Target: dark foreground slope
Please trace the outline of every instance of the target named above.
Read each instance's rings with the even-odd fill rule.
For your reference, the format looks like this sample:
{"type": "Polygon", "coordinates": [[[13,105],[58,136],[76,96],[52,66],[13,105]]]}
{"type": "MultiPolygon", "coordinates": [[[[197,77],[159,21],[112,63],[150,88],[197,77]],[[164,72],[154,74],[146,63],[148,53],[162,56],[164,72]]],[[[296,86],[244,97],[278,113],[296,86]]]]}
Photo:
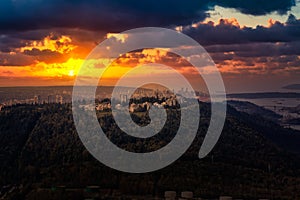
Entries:
{"type": "Polygon", "coordinates": [[[296,152],[296,153],[300,154],[300,136],[299,131],[285,128],[281,127],[282,120],[282,116],[270,110],[266,109],[262,107],[249,102],[237,101],[229,101],[228,104],[236,109],[230,109],[230,114],[243,121],[247,123],[247,125],[251,127],[256,130],[275,143],[279,146],[292,152],[296,152]],[[237,112],[237,110],[241,112],[237,112]]]}
{"type": "MultiPolygon", "coordinates": [[[[103,165],[94,159],[85,149],[78,138],[73,122],[70,105],[51,104],[35,106],[23,105],[7,108],[0,112],[1,123],[0,128],[0,159],[1,167],[0,176],[1,196],[7,199],[86,199],[87,186],[92,185],[99,186],[98,197],[102,197],[105,195],[116,196],[120,195],[161,196],[165,190],[192,191],[199,197],[213,198],[222,195],[230,195],[237,198],[252,199],[264,198],[283,199],[300,199],[300,157],[288,149],[281,148],[286,145],[284,135],[299,134],[290,130],[283,129],[279,126],[262,118],[239,112],[230,107],[222,135],[214,150],[205,158],[199,161],[197,154],[206,131],[209,120],[209,105],[201,104],[202,118],[197,137],[187,152],[177,161],[171,165],[159,171],[145,174],[130,174],[118,172],[103,165]],[[275,138],[279,133],[280,141],[275,138]]],[[[174,130],[178,124],[178,118],[168,123],[175,124],[166,129],[157,137],[145,141],[128,138],[116,127],[111,116],[108,112],[98,113],[101,124],[109,125],[106,131],[107,136],[118,145],[131,151],[139,152],[157,149],[172,139],[174,130]]]]}

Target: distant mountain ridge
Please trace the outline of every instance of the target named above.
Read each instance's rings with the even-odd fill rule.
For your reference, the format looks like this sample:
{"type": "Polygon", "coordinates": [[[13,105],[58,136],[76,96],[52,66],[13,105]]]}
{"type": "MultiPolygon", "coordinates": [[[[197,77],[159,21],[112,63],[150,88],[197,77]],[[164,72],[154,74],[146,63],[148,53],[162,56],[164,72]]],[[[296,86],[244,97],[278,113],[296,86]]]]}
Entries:
{"type": "Polygon", "coordinates": [[[270,98],[300,98],[300,93],[292,92],[260,92],[258,93],[237,93],[227,94],[227,98],[232,98],[249,99],[253,99],[270,98]]]}
{"type": "Polygon", "coordinates": [[[278,123],[282,117],[283,116],[278,114],[273,111],[267,109],[263,107],[257,105],[250,102],[244,101],[238,101],[230,100],[226,102],[237,110],[241,112],[244,112],[250,115],[253,115],[260,116],[268,120],[278,123]]]}
{"type": "Polygon", "coordinates": [[[289,84],[291,85],[287,85],[281,88],[285,89],[296,90],[300,90],[300,84],[289,84]]]}

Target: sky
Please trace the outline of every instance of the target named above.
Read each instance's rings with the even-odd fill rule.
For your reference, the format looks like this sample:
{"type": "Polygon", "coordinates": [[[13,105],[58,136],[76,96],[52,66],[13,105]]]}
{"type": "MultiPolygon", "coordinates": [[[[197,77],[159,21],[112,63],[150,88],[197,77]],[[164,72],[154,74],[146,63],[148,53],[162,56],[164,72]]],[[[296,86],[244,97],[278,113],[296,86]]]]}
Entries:
{"type": "MultiPolygon", "coordinates": [[[[227,92],[234,92],[279,91],[284,85],[300,83],[300,2],[296,0],[278,0],[268,1],[254,0],[250,1],[238,0],[163,0],[159,1],[147,0],[142,1],[138,0],[125,1],[121,0],[2,0],[0,7],[0,86],[18,86],[73,85],[76,76],[85,59],[96,46],[106,39],[115,37],[116,41],[126,42],[126,38],[118,38],[116,34],[133,28],[146,27],[162,27],[172,29],[184,33],[195,40],[204,47],[211,57],[221,73],[227,92]]],[[[123,73],[139,64],[154,62],[161,62],[170,66],[177,66],[180,72],[187,77],[192,77],[194,72],[190,64],[177,56],[163,51],[146,49],[122,55],[111,65],[115,67],[106,73],[107,85],[112,85],[118,78],[123,73]]]]}

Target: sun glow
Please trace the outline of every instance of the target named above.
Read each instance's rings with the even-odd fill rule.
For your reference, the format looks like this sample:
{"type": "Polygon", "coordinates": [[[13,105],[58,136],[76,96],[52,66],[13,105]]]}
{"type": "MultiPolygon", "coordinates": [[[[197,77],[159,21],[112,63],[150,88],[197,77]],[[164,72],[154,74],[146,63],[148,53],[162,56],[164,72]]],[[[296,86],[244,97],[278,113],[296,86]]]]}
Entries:
{"type": "Polygon", "coordinates": [[[74,70],[70,70],[68,74],[68,76],[73,77],[75,75],[74,70]]]}

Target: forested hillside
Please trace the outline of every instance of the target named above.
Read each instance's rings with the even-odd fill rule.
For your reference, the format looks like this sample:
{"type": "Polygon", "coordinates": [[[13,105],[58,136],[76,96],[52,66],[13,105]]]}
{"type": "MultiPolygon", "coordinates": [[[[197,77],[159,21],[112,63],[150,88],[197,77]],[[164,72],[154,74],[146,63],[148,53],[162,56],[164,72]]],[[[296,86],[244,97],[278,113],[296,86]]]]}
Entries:
{"type": "MultiPolygon", "coordinates": [[[[300,134],[299,132],[283,129],[275,123],[259,117],[240,112],[229,106],[228,113],[224,129],[220,139],[213,151],[205,159],[198,160],[198,152],[209,122],[209,104],[201,104],[201,119],[197,137],[189,149],[178,161],[159,171],[145,174],[130,174],[118,172],[107,167],[95,160],[84,147],[78,137],[72,118],[71,105],[67,104],[46,104],[44,105],[20,105],[6,108],[0,112],[0,174],[0,185],[2,189],[2,196],[5,192],[3,188],[14,185],[15,189],[5,198],[16,199],[31,198],[33,194],[41,188],[55,188],[59,186],[70,188],[84,188],[90,185],[96,185],[103,189],[114,189],[122,194],[151,195],[161,196],[165,190],[183,191],[188,190],[193,191],[197,196],[208,197],[217,197],[221,195],[229,195],[239,198],[266,198],[275,197],[279,199],[300,199],[300,159],[296,147],[286,148],[291,140],[287,137],[293,134],[300,134]],[[288,139],[284,138],[285,134],[288,139]]],[[[145,140],[141,139],[137,140],[124,135],[116,126],[110,112],[100,111],[98,115],[100,124],[107,125],[105,131],[107,136],[117,145],[127,150],[136,152],[151,151],[161,147],[171,140],[178,125],[178,112],[174,111],[176,118],[171,118],[166,122],[170,124],[156,136],[145,140]]],[[[137,113],[132,116],[134,120],[142,122],[146,119],[137,113]]],[[[78,199],[82,199],[79,194],[78,199]]]]}

